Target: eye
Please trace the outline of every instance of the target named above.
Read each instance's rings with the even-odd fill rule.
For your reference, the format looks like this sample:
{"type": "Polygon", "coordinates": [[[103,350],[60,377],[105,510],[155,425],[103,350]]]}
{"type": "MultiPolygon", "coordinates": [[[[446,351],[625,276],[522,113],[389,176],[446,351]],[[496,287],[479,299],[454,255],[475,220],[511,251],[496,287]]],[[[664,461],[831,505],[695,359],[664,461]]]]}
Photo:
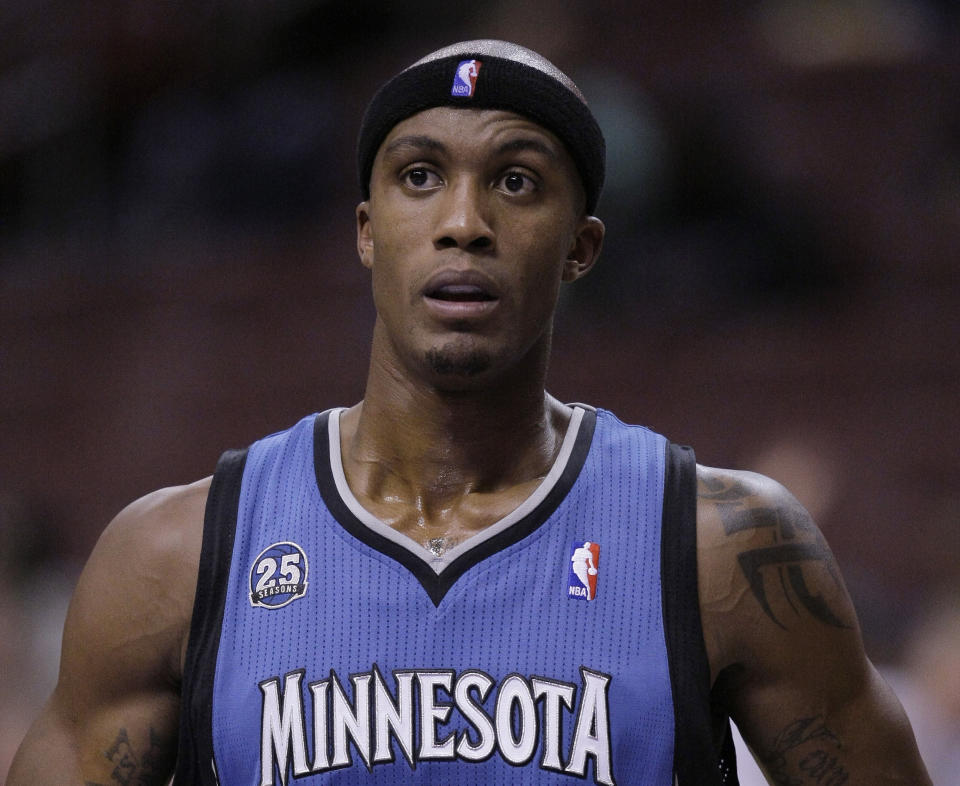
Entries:
{"type": "Polygon", "coordinates": [[[532,193],[538,189],[538,184],[533,178],[528,175],[518,171],[512,170],[501,176],[496,185],[497,189],[512,195],[523,195],[532,193]]]}
{"type": "Polygon", "coordinates": [[[410,188],[417,190],[429,189],[437,187],[442,184],[439,175],[435,172],[428,168],[423,166],[415,166],[407,169],[401,174],[401,181],[410,188]]]}

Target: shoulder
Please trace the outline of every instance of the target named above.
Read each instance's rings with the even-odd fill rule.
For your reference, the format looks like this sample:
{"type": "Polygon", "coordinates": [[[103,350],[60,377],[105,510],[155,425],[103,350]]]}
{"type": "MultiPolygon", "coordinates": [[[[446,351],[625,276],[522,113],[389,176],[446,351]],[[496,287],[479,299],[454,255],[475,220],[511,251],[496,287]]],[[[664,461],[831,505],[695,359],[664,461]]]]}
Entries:
{"type": "MultiPolygon", "coordinates": [[[[725,566],[731,554],[736,556],[735,565],[744,561],[739,558],[757,548],[780,547],[820,540],[819,532],[806,510],[784,486],[768,477],[752,472],[697,466],[697,500],[698,544],[704,568],[725,566]]],[[[765,552],[767,558],[790,553],[796,549],[782,549],[765,552]]]]}
{"type": "Polygon", "coordinates": [[[787,644],[796,637],[790,634],[811,627],[856,632],[856,619],[828,544],[807,511],[783,485],[758,473],[697,466],[697,541],[699,592],[705,639],[714,674],[729,665],[753,658],[780,639],[787,644]]]}
{"type": "MultiPolygon", "coordinates": [[[[752,472],[714,468],[697,465],[697,493],[698,545],[706,551],[704,555],[708,567],[718,558],[722,561],[726,551],[741,553],[743,548],[767,546],[786,546],[815,543],[825,546],[819,531],[807,511],[785,487],[771,478],[752,472]]],[[[778,554],[799,553],[797,549],[781,548],[765,554],[769,559],[778,554]]]]}
{"type": "Polygon", "coordinates": [[[792,541],[803,535],[815,536],[816,527],[806,510],[784,486],[769,477],[753,472],[715,468],[697,465],[697,506],[700,538],[705,544],[726,545],[731,537],[742,543],[751,540],[762,542],[792,541]]]}
{"type": "Polygon", "coordinates": [[[160,489],[138,499],[123,509],[106,527],[94,549],[88,568],[96,568],[100,560],[106,556],[113,560],[122,555],[124,564],[130,561],[140,565],[153,564],[157,567],[166,566],[178,576],[192,565],[195,573],[202,537],[204,512],[211,481],[209,477],[191,484],[160,489]]]}

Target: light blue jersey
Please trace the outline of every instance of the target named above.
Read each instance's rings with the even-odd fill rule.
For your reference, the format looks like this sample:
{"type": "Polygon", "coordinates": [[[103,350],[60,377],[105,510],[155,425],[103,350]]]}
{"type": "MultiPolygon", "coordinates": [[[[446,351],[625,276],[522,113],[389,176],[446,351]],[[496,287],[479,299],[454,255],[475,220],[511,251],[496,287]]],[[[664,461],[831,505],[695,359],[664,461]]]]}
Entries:
{"type": "MultiPolygon", "coordinates": [[[[685,587],[664,589],[664,518],[689,518],[689,507],[664,498],[679,451],[649,429],[621,424],[611,413],[577,406],[555,465],[533,494],[508,517],[449,549],[416,542],[378,521],[357,502],[346,482],[340,456],[339,409],[316,415],[222,460],[210,493],[184,693],[177,783],[218,783],[222,786],[347,783],[506,784],[575,783],[673,785],[678,752],[677,709],[685,716],[692,692],[675,686],[678,669],[702,672],[704,662],[698,621],[672,624],[672,594],[692,592],[696,608],[696,575],[684,577],[685,587]]],[[[708,706],[690,708],[693,725],[708,723],[708,706]]],[[[693,456],[684,457],[687,489],[693,456]]]]}

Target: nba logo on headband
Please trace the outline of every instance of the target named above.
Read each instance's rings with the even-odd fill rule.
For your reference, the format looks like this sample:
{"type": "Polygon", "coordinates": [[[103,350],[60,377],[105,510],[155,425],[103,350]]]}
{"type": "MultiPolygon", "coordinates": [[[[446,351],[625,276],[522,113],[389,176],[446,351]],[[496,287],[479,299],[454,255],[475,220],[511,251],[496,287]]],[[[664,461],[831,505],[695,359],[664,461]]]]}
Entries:
{"type": "Polygon", "coordinates": [[[477,77],[482,62],[478,60],[472,59],[461,61],[458,65],[455,73],[451,91],[451,95],[455,97],[469,98],[473,96],[475,89],[477,77]]]}

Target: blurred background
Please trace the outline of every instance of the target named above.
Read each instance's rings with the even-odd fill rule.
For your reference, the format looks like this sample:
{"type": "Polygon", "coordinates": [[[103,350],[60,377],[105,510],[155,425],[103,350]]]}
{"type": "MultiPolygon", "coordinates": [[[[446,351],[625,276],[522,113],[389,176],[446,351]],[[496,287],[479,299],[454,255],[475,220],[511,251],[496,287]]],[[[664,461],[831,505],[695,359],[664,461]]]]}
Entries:
{"type": "Polygon", "coordinates": [[[364,105],[380,82],[414,60],[451,40],[504,37],[542,52],[571,75],[587,95],[609,141],[608,183],[598,211],[609,227],[601,267],[563,295],[549,388],[557,397],[606,407],[695,447],[701,463],[762,471],[788,485],[815,516],[835,550],[862,620],[869,653],[902,692],[937,784],[960,783],[960,264],[960,6],[951,0],[775,0],[755,1],[549,0],[457,3],[285,0],[8,0],[0,6],[0,776],[55,680],[63,614],[79,570],[105,524],[129,501],[157,487],[187,482],[211,473],[219,453],[290,425],[304,414],[361,398],[374,310],[354,246],[354,141],[364,105]]]}

